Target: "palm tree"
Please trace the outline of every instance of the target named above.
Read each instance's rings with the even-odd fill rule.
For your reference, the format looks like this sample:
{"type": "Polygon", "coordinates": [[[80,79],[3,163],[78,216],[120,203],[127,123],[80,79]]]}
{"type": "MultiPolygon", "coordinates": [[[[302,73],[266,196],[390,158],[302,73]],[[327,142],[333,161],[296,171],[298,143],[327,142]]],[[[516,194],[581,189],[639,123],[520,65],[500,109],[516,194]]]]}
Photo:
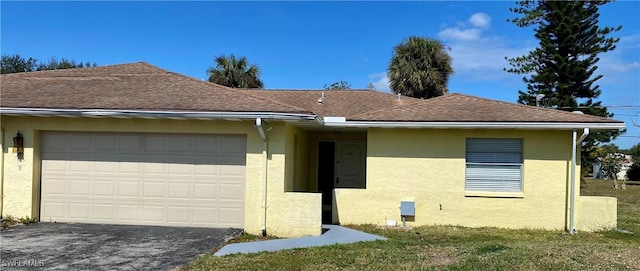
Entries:
{"type": "Polygon", "coordinates": [[[263,82],[259,79],[260,71],[258,66],[254,64],[249,64],[247,58],[243,56],[238,58],[233,53],[229,56],[221,55],[215,57],[216,66],[212,67],[207,70],[209,77],[208,81],[214,83],[234,88],[263,88],[263,82]]]}
{"type": "Polygon", "coordinates": [[[415,36],[411,36],[398,45],[394,49],[394,53],[391,59],[388,72],[390,87],[394,93],[398,93],[407,96],[426,99],[443,95],[448,93],[447,84],[449,78],[453,71],[451,64],[451,58],[447,53],[444,45],[438,40],[415,36]]]}

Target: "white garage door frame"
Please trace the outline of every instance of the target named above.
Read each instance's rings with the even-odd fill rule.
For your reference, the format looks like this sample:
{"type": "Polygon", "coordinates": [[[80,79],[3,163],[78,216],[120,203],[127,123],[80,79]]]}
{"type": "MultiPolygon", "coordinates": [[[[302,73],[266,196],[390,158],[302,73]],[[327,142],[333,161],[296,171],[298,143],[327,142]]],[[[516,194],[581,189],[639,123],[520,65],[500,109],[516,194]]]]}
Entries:
{"type": "Polygon", "coordinates": [[[111,133],[106,132],[40,132],[40,221],[50,221],[113,224],[130,224],[170,226],[244,228],[244,201],[246,161],[246,135],[226,134],[111,133]]]}

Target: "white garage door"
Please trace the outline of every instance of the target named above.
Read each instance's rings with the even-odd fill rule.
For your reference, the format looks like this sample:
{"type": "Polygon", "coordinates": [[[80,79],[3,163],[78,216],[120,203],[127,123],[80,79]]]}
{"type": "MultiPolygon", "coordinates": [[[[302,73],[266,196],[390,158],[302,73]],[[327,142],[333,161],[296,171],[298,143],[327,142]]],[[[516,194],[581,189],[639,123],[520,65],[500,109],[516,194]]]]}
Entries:
{"type": "Polygon", "coordinates": [[[246,137],[242,135],[179,135],[157,134],[75,133],[48,132],[41,135],[41,221],[183,226],[204,227],[243,227],[246,142],[246,137]]]}

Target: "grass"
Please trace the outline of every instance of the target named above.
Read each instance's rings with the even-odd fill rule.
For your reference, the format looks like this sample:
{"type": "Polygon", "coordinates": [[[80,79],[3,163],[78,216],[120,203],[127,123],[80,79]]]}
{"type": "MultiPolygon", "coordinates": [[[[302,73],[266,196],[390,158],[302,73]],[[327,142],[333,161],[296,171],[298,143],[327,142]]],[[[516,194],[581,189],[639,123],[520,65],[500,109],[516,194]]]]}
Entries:
{"type": "MultiPolygon", "coordinates": [[[[583,195],[613,196],[618,198],[618,227],[636,234],[627,234],[616,231],[607,231],[592,233],[582,232],[573,236],[562,231],[526,230],[514,230],[491,228],[468,228],[452,226],[427,226],[408,229],[398,228],[389,228],[372,225],[355,225],[350,227],[360,230],[388,237],[387,241],[366,242],[353,244],[289,250],[243,255],[233,255],[218,257],[208,254],[198,258],[183,270],[401,270],[640,270],[640,186],[628,185],[626,190],[613,190],[610,182],[588,180],[586,188],[581,191],[583,195]]],[[[244,235],[241,241],[252,241],[258,238],[244,235]]]]}

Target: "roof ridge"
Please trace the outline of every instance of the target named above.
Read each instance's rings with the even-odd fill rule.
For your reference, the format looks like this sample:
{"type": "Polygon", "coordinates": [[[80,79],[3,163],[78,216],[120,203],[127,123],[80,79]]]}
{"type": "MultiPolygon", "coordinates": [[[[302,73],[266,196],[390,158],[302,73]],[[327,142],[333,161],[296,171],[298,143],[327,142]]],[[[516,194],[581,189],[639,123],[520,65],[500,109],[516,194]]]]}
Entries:
{"type": "Polygon", "coordinates": [[[276,101],[269,100],[259,97],[254,96],[256,95],[250,95],[243,93],[237,89],[222,85],[203,80],[200,80],[189,76],[164,69],[150,64],[145,62],[141,62],[141,63],[165,72],[180,76],[187,79],[196,81],[200,83],[200,84],[204,84],[208,86],[208,87],[215,86],[222,88],[240,95],[246,96],[250,98],[256,99],[264,102],[268,102],[280,105],[285,107],[289,107],[289,108],[298,112],[310,112],[310,111],[291,105],[283,103],[276,101]]]}
{"type": "MultiPolygon", "coordinates": [[[[550,108],[541,107],[516,103],[509,102],[491,99],[483,97],[459,93],[452,93],[451,96],[455,96],[468,97],[487,101],[514,106],[517,106],[529,109],[533,109],[535,110],[551,112],[563,114],[569,114],[576,115],[572,111],[568,111],[550,108]]],[[[610,118],[594,115],[583,113],[583,115],[591,117],[599,118],[603,119],[612,120],[612,118],[610,118]]]]}
{"type": "Polygon", "coordinates": [[[125,63],[121,63],[102,66],[97,66],[79,67],[59,69],[44,70],[40,70],[23,72],[17,72],[13,73],[1,74],[1,76],[17,76],[27,74],[32,74],[39,73],[37,74],[46,73],[59,73],[72,71],[83,70],[92,69],[90,70],[98,69],[102,69],[115,67],[120,66],[130,66],[136,64],[146,64],[147,66],[156,67],[144,61],[138,61],[140,62],[125,63]]]}

